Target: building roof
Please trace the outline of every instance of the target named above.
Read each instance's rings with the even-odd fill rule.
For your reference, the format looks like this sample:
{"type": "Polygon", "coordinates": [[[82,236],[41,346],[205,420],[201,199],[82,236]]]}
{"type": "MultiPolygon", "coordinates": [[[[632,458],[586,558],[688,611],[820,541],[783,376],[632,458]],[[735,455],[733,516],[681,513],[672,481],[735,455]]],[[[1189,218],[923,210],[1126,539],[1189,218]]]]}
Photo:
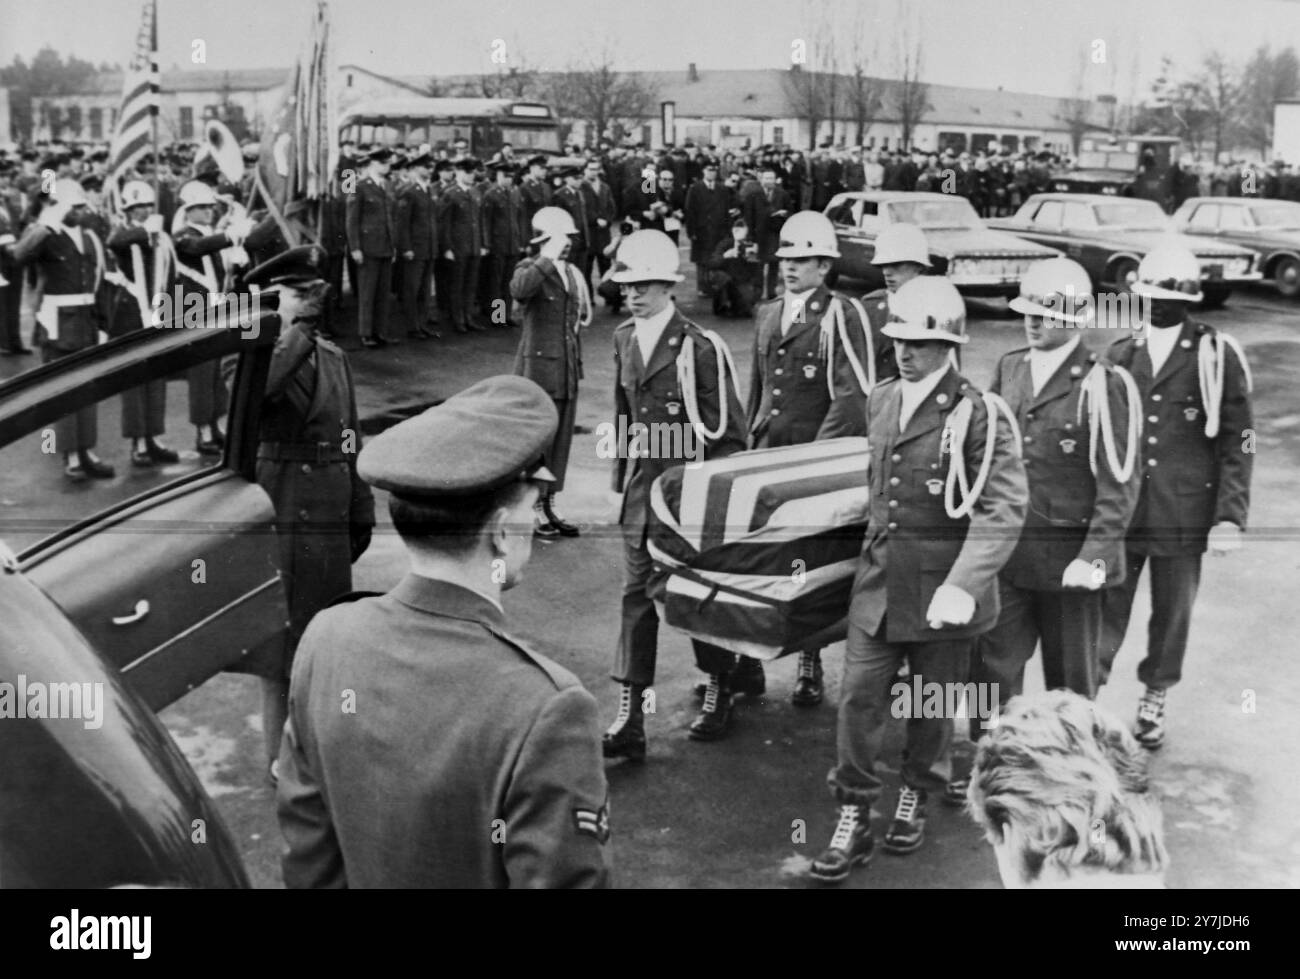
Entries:
{"type": "MultiPolygon", "coordinates": [[[[228,86],[232,91],[262,91],[280,86],[288,80],[291,67],[229,70],[209,69],[160,69],[160,88],[162,92],[219,91],[228,86]]],[[[76,94],[121,95],[124,76],[123,71],[104,71],[96,73],[89,78],[84,89],[76,94]]]]}

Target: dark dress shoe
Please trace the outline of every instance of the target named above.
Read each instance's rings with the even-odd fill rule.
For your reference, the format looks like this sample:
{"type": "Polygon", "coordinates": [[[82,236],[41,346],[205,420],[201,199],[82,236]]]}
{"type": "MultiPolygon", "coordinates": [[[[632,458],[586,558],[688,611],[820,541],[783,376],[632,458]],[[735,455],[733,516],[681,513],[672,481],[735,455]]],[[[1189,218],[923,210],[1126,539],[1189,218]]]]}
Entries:
{"type": "Polygon", "coordinates": [[[64,477],[73,482],[85,482],[90,478],[78,461],[72,461],[65,464],[64,477]]]}
{"type": "MultiPolygon", "coordinates": [[[[179,462],[179,453],[167,447],[160,445],[151,439],[147,441],[146,453],[154,463],[173,464],[179,462]]],[[[219,443],[221,439],[219,434],[213,434],[219,443]]]]}
{"type": "Polygon", "coordinates": [[[361,340],[362,347],[369,349],[380,347],[382,345],[380,341],[371,337],[363,337],[361,340]]]}
{"type": "Polygon", "coordinates": [[[606,731],[602,737],[602,753],[606,759],[626,758],[632,761],[643,762],[647,753],[647,742],[643,722],[639,723],[634,718],[614,732],[606,731]]]}
{"type": "Polygon", "coordinates": [[[555,539],[561,537],[561,530],[548,521],[535,524],[533,531],[533,536],[538,538],[547,539],[555,539]]]}
{"type": "Polygon", "coordinates": [[[147,450],[141,451],[133,449],[130,454],[131,466],[139,468],[152,468],[156,465],[156,461],[147,450]]]}
{"type": "Polygon", "coordinates": [[[89,455],[84,452],[79,455],[80,467],[87,477],[94,479],[110,479],[115,477],[116,471],[113,466],[89,455]]]}
{"type": "Polygon", "coordinates": [[[207,456],[221,456],[223,447],[219,442],[214,439],[204,440],[200,438],[196,437],[196,449],[200,455],[207,456]]]}
{"type": "Polygon", "coordinates": [[[423,327],[419,332],[422,337],[430,339],[441,339],[441,332],[423,327]]]}
{"type": "Polygon", "coordinates": [[[568,537],[576,537],[580,535],[580,529],[576,526],[564,520],[557,515],[551,507],[549,500],[544,505],[544,513],[549,524],[556,529],[561,536],[568,537]]]}

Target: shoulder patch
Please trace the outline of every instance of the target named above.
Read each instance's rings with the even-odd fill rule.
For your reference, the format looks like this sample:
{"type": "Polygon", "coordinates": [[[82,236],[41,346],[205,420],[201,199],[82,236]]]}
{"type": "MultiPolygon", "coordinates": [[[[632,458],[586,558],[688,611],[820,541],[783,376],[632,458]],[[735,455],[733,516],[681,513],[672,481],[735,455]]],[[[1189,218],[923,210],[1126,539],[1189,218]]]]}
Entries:
{"type": "Polygon", "coordinates": [[[580,808],[573,808],[574,831],[580,835],[586,835],[596,839],[599,844],[603,845],[607,843],[610,837],[609,812],[609,805],[607,800],[599,809],[595,810],[580,808]]]}

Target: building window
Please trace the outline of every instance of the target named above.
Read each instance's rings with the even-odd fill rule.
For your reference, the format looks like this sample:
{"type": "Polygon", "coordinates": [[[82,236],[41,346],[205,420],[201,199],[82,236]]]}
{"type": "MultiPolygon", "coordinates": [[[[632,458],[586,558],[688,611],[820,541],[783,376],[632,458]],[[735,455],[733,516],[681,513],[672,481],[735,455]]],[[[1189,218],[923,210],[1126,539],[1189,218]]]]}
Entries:
{"type": "Polygon", "coordinates": [[[653,146],[652,127],[648,125],[643,125],[641,128],[641,142],[648,148],[653,146]]]}
{"type": "Polygon", "coordinates": [[[99,140],[103,138],[103,108],[93,107],[88,110],[89,133],[90,139],[99,140]]]}
{"type": "Polygon", "coordinates": [[[881,150],[885,152],[889,151],[889,146],[890,138],[886,136],[887,137],[882,137],[881,144],[881,150]]]}
{"type": "Polygon", "coordinates": [[[184,140],[192,140],[194,137],[194,121],[193,108],[189,106],[182,106],[179,110],[179,139],[184,140]]]}
{"type": "Polygon", "coordinates": [[[81,107],[77,105],[73,105],[68,108],[67,115],[67,125],[71,136],[75,138],[80,137],[82,121],[81,107]]]}
{"type": "Polygon", "coordinates": [[[347,73],[346,87],[353,87],[354,83],[354,73],[347,73]]]}
{"type": "Polygon", "coordinates": [[[784,127],[780,126],[774,126],[772,140],[775,145],[784,145],[784,127]]]}

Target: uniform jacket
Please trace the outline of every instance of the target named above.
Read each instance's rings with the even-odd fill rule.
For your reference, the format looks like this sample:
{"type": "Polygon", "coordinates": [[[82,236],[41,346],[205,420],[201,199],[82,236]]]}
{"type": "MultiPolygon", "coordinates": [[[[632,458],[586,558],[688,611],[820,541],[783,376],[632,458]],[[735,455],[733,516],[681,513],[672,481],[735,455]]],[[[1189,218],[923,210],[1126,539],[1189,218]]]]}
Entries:
{"type": "Polygon", "coordinates": [[[414,260],[418,262],[433,258],[437,249],[438,233],[434,200],[429,191],[413,181],[403,187],[396,197],[396,250],[400,255],[409,251],[414,253],[414,260]]]}
{"type": "Polygon", "coordinates": [[[107,256],[98,237],[87,229],[65,226],[57,233],[40,223],[32,223],[24,232],[13,248],[14,261],[20,266],[35,265],[40,279],[41,303],[38,307],[35,343],[67,353],[97,344],[99,332],[107,327],[105,307],[107,296],[104,277],[107,256]],[[92,301],[81,305],[56,306],[53,297],[87,295],[92,301]]]}
{"type": "Polygon", "coordinates": [[[789,196],[780,186],[773,189],[771,202],[767,198],[766,193],[759,184],[752,189],[743,195],[741,201],[741,210],[753,236],[760,246],[760,255],[765,261],[774,259],[774,254],[778,246],[780,228],[784,221],[795,208],[790,203],[789,196]],[[783,210],[787,212],[785,216],[773,217],[774,213],[783,210]]]}
{"type": "Polygon", "coordinates": [[[1254,455],[1244,450],[1247,430],[1253,429],[1252,410],[1243,369],[1227,345],[1219,435],[1213,440],[1205,438],[1205,409],[1200,392],[1197,356],[1201,337],[1216,335],[1211,326],[1189,319],[1180,326],[1180,337],[1158,375],[1154,376],[1145,338],[1120,339],[1107,350],[1107,359],[1130,370],[1141,393],[1146,414],[1139,465],[1142,470],[1141,491],[1129,531],[1128,548],[1158,557],[1204,553],[1208,529],[1222,521],[1231,522],[1245,530],[1254,455]]]}
{"type": "MultiPolygon", "coordinates": [[[[753,358],[747,416],[754,447],[785,446],[819,439],[866,435],[866,397],[836,333],[833,366],[834,401],[827,389],[826,359],[822,346],[821,322],[835,293],[821,285],[809,295],[801,322],[793,322],[786,336],[781,336],[782,296],[757,306],[753,358]]],[[[847,332],[865,375],[867,369],[866,337],[857,313],[846,296],[840,296],[847,332]]]]}
{"type": "MultiPolygon", "coordinates": [[[[119,277],[119,283],[111,287],[108,309],[109,323],[107,331],[111,337],[143,328],[151,322],[153,297],[159,293],[171,295],[175,272],[168,261],[164,265],[157,260],[156,247],[144,227],[136,225],[121,225],[111,232],[106,243],[119,277]],[[136,280],[135,258],[137,253],[140,260],[140,281],[136,280]],[[141,297],[144,301],[148,315],[141,310],[141,297]],[[167,276],[166,281],[157,281],[161,272],[167,276]]],[[[165,250],[170,246],[170,241],[163,242],[166,234],[159,232],[159,247],[165,250]]]]}
{"type": "Polygon", "coordinates": [[[322,234],[321,243],[332,256],[344,255],[349,251],[347,237],[346,213],[347,209],[346,196],[342,192],[337,180],[331,183],[331,189],[323,204],[322,221],[322,234]]]}
{"type": "Polygon", "coordinates": [[[8,285],[0,285],[0,288],[16,287],[21,289],[21,284],[18,279],[19,273],[13,254],[18,234],[18,219],[11,214],[2,197],[0,197],[0,278],[7,280],[8,285]]]}
{"type": "MultiPolygon", "coordinates": [[[[523,307],[523,327],[512,372],[533,380],[555,400],[575,398],[582,375],[581,348],[577,327],[580,314],[577,297],[549,258],[524,259],[516,268],[510,283],[511,296],[523,307]]],[[[571,266],[575,279],[581,280],[582,270],[571,266]]]]}
{"type": "MultiPolygon", "coordinates": [[[[1098,446],[1098,474],[1094,477],[1090,468],[1091,436],[1087,413],[1078,421],[1084,380],[1100,359],[1081,342],[1034,396],[1028,348],[1017,349],[1001,357],[989,389],[1003,396],[1017,418],[1022,434],[1023,456],[1030,496],[1024,533],[1002,573],[1012,585],[1026,590],[1061,591],[1061,576],[1070,561],[1103,562],[1106,587],[1122,583],[1126,572],[1124,537],[1137,500],[1140,472],[1119,483],[1107,462],[1104,447],[1098,446]]],[[[1113,371],[1107,371],[1108,402],[1120,461],[1127,449],[1128,406],[1123,383],[1113,371]]]]}
{"type": "Polygon", "coordinates": [[[277,801],[280,826],[289,846],[282,865],[287,887],[488,888],[604,887],[609,885],[607,795],[595,701],[572,674],[508,635],[501,610],[484,597],[455,584],[408,575],[388,594],[338,605],[321,613],[308,629],[294,666],[277,801]],[[355,693],[355,713],[339,709],[342,690],[355,693]]]}
{"type": "Polygon", "coordinates": [[[444,191],[438,201],[438,225],[441,239],[439,253],[451,250],[458,261],[479,256],[481,248],[485,247],[480,202],[472,191],[453,184],[444,191]]]}
{"type": "Polygon", "coordinates": [[[256,478],[270,496],[275,507],[281,564],[288,592],[292,635],[297,637],[313,615],[352,588],[350,531],[375,524],[371,488],[356,475],[356,460],[362,444],[352,375],[345,353],[332,343],[308,336],[301,328],[285,325],[274,349],[262,411],[256,478]]]}
{"type": "MultiPolygon", "coordinates": [[[[689,425],[676,364],[685,335],[694,337],[696,394],[702,422],[710,431],[718,427],[722,397],[727,407],[727,425],[719,438],[704,445],[704,459],[725,457],[746,448],[745,424],[741,406],[732,384],[727,383],[725,394],[719,391],[716,352],[702,330],[675,309],[646,365],[635,337],[634,320],[628,320],[614,330],[615,390],[615,431],[622,417],[626,428],[636,421],[652,427],[648,431],[672,431],[666,428],[654,429],[653,425],[689,425]]],[[[626,537],[643,538],[648,514],[649,489],[653,481],[668,468],[689,459],[639,458],[630,460],[619,457],[615,460],[613,490],[624,494],[620,517],[626,537]]]]}
{"type": "Polygon", "coordinates": [[[213,232],[209,229],[187,224],[175,233],[174,242],[177,255],[177,281],[186,297],[196,291],[205,296],[223,291],[225,275],[224,260],[220,252],[232,245],[230,238],[223,232],[213,232]]]}
{"type": "Polygon", "coordinates": [[[526,222],[525,202],[518,188],[495,185],[485,192],[482,209],[482,218],[487,246],[492,254],[505,257],[512,260],[518,258],[525,249],[530,238],[530,229],[526,222]]]}
{"type": "Polygon", "coordinates": [[[357,181],[352,193],[346,195],[345,217],[346,233],[349,251],[361,250],[365,258],[391,258],[394,253],[395,236],[394,221],[394,196],[390,187],[368,176],[357,181]]]}
{"type": "Polygon", "coordinates": [[[889,322],[888,291],[883,288],[864,295],[860,301],[868,315],[872,340],[875,350],[877,383],[887,379],[898,377],[899,373],[893,343],[882,331],[889,322]]]}
{"type": "Polygon", "coordinates": [[[905,431],[900,433],[901,381],[879,383],[868,398],[869,479],[870,501],[869,524],[853,589],[849,621],[875,635],[884,619],[887,641],[895,642],[974,638],[995,625],[999,614],[997,575],[1015,548],[1025,517],[1028,495],[1025,473],[1014,437],[1005,419],[998,421],[992,469],[972,515],[954,520],[946,514],[943,488],[950,456],[943,434],[948,417],[962,398],[971,400],[974,410],[963,448],[968,479],[975,480],[990,432],[988,414],[977,389],[951,368],[916,409],[905,431]],[[966,626],[931,630],[924,616],[937,588],[945,583],[961,588],[976,601],[974,616],[966,626]]]}
{"type": "Polygon", "coordinates": [[[691,262],[702,263],[708,259],[716,245],[729,237],[732,220],[730,212],[735,206],[735,195],[731,188],[725,186],[721,180],[715,180],[712,190],[701,180],[691,185],[685,196],[684,215],[685,229],[691,240],[691,262]]]}
{"type": "Polygon", "coordinates": [[[519,187],[525,206],[525,219],[527,226],[531,228],[532,219],[538,210],[551,204],[552,188],[545,180],[535,180],[530,177],[525,177],[519,187]]]}

